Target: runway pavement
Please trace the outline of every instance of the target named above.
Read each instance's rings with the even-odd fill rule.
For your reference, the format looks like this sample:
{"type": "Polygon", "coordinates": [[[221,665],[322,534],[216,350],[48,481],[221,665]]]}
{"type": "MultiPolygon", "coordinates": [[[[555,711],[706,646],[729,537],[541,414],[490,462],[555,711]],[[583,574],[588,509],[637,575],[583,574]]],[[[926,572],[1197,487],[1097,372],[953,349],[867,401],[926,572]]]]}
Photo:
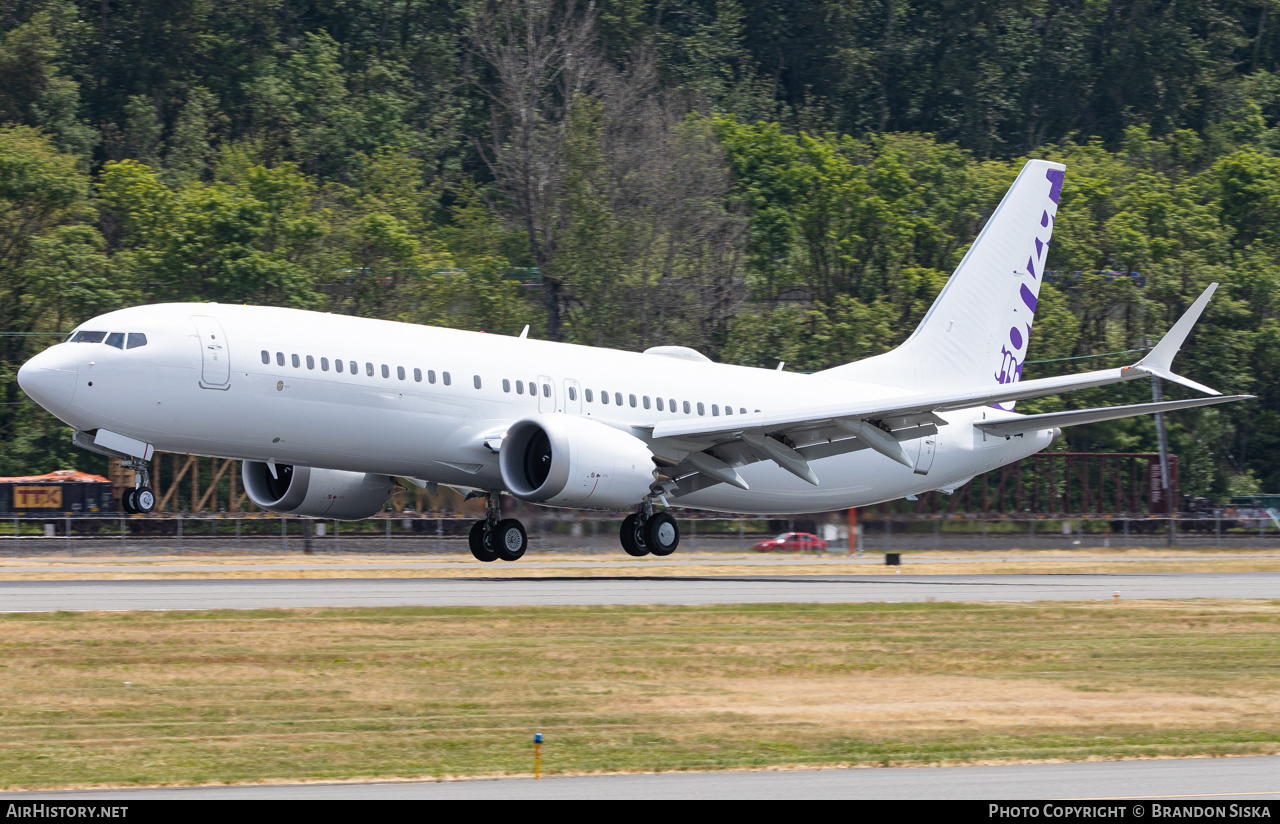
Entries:
{"type": "Polygon", "coordinates": [[[1239,758],[1161,760],[928,768],[907,768],[694,773],[553,778],[536,781],[526,778],[469,781],[325,784],[84,791],[0,794],[7,803],[25,798],[48,803],[69,800],[93,799],[117,803],[148,799],[788,799],[1110,799],[1193,798],[1224,802],[1236,799],[1275,803],[1280,797],[1280,756],[1239,758]]]}
{"type": "Polygon", "coordinates": [[[238,609],[325,607],[712,604],[745,603],[825,603],[959,601],[1112,600],[1117,591],[1122,599],[1280,598],[1280,572],[1232,573],[995,575],[937,575],[861,576],[856,575],[669,577],[561,577],[482,579],[395,578],[367,579],[0,581],[0,612],[115,610],[238,609]]]}
{"type": "MultiPolygon", "coordinates": [[[[78,558],[31,559],[31,564],[0,563],[0,575],[10,575],[57,572],[88,576],[99,574],[357,571],[478,569],[475,560],[440,560],[409,557],[389,557],[372,560],[310,558],[304,561],[260,560],[247,557],[220,559],[212,561],[180,556],[157,556],[136,559],[115,557],[108,562],[78,558]]],[[[523,567],[530,571],[549,569],[610,569],[699,567],[704,568],[729,567],[760,569],[783,567],[825,568],[833,571],[885,565],[881,555],[820,557],[795,555],[760,557],[711,557],[705,556],[631,559],[528,559],[523,567]]],[[[914,564],[965,565],[999,563],[1018,565],[1037,564],[1135,564],[1229,561],[1268,561],[1280,559],[1280,553],[1223,553],[1123,555],[1081,554],[1027,554],[971,553],[964,555],[907,556],[906,572],[914,564]]]]}

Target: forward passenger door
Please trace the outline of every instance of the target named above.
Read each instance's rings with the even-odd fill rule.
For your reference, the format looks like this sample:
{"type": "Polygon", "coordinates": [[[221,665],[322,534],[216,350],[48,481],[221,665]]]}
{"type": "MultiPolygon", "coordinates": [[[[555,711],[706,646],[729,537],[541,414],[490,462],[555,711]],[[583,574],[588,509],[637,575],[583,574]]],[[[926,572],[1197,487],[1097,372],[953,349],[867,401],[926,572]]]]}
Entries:
{"type": "Polygon", "coordinates": [[[224,390],[229,388],[230,367],[228,342],[218,320],[210,316],[191,316],[201,346],[202,370],[200,384],[201,388],[224,390]]]}

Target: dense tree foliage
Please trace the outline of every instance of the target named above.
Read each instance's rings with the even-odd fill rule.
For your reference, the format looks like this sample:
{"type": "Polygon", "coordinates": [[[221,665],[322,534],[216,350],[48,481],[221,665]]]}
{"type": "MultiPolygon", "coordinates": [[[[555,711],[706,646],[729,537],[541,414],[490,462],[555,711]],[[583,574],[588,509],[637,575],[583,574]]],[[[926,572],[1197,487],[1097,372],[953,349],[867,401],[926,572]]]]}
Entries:
{"type": "MultiPolygon", "coordinates": [[[[1259,401],[1173,416],[1173,448],[1183,457],[1183,491],[1216,496],[1280,485],[1280,304],[1280,31],[1270,2],[1141,0],[986,2],[701,0],[0,0],[0,473],[50,470],[57,462],[94,466],[95,457],[72,453],[65,429],[22,396],[13,377],[20,363],[86,317],[115,307],[167,299],[261,302],[515,334],[525,322],[549,338],[634,348],[678,342],[729,362],[814,370],[887,350],[916,325],[1028,155],[1056,158],[1069,165],[1028,371],[1041,375],[1133,361],[1212,280],[1224,283],[1178,368],[1224,391],[1257,393],[1259,401]]],[[[1150,419],[1074,428],[1060,449],[1154,449],[1150,419]]],[[[1148,399],[1149,385],[1130,384],[1027,405],[1032,410],[1148,399]]]]}

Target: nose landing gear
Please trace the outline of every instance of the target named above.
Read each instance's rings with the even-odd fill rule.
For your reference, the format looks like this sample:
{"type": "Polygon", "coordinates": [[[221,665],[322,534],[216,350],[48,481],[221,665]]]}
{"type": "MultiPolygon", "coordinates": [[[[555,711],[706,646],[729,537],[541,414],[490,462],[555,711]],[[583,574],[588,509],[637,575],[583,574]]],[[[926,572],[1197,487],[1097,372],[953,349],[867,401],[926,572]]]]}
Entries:
{"type": "Polygon", "coordinates": [[[121,507],[127,514],[148,514],[154,510],[156,503],[155,493],[149,488],[149,474],[145,461],[139,460],[128,460],[121,463],[122,468],[134,470],[134,488],[126,490],[121,497],[121,507]]]}
{"type": "Polygon", "coordinates": [[[469,535],[469,547],[474,557],[483,562],[490,562],[499,559],[506,561],[517,561],[525,554],[528,544],[527,534],[521,522],[515,519],[502,519],[500,514],[499,495],[498,491],[490,491],[486,496],[486,517],[472,526],[469,535]]]}
{"type": "Polygon", "coordinates": [[[620,541],[625,551],[634,558],[650,554],[661,557],[669,556],[678,548],[680,538],[678,525],[673,517],[665,512],[655,513],[651,501],[646,500],[642,505],[640,511],[625,518],[620,529],[620,541]]]}

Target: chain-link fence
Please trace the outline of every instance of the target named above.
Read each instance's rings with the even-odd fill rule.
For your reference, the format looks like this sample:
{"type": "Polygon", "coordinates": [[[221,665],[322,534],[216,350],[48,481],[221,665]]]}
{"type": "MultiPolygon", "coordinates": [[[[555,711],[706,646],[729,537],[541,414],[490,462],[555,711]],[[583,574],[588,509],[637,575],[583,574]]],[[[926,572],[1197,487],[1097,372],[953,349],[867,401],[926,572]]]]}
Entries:
{"type": "MultiPolygon", "coordinates": [[[[0,525],[0,556],[77,555],[274,554],[465,554],[473,518],[415,514],[350,522],[268,515],[200,515],[8,517],[0,525]]],[[[1034,518],[899,518],[862,521],[854,530],[856,545],[864,554],[927,550],[980,551],[1153,548],[1280,548],[1280,524],[1272,518],[1034,518]]],[[[787,532],[813,533],[819,541],[800,541],[807,551],[846,555],[851,551],[847,522],[809,518],[791,519],[712,517],[679,518],[682,551],[750,552],[757,544],[787,532]]],[[[530,537],[530,550],[589,554],[618,552],[619,519],[550,512],[522,518],[530,537]]]]}

